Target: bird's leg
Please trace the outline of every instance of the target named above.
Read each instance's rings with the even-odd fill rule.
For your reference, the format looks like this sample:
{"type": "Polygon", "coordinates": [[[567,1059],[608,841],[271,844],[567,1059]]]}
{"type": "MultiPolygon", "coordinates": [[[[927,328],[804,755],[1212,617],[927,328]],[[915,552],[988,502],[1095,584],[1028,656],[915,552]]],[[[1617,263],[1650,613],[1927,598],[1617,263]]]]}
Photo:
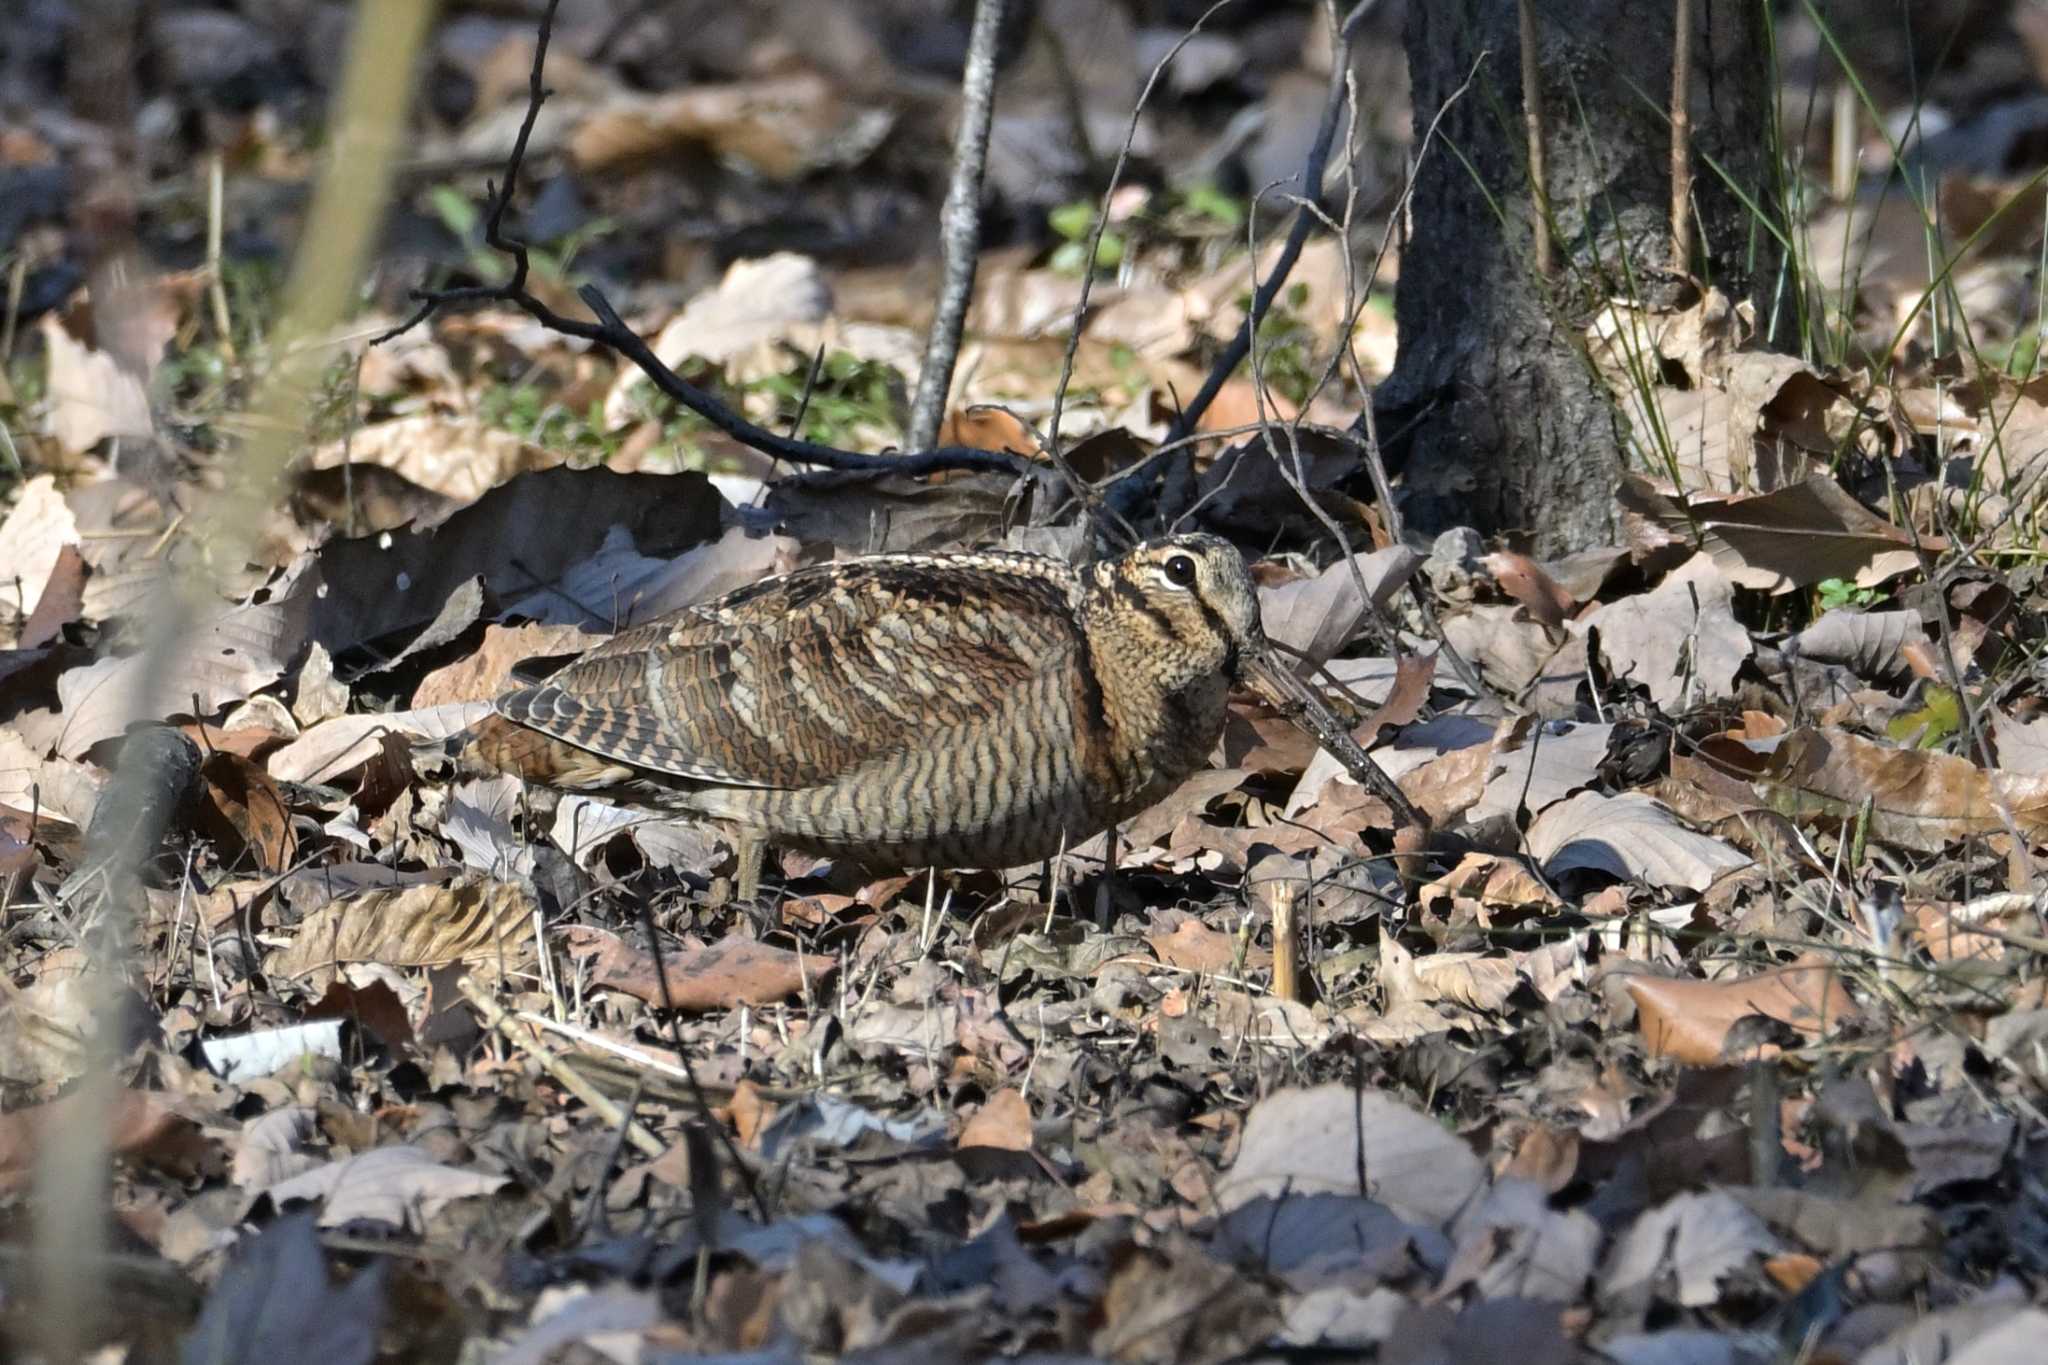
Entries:
{"type": "Polygon", "coordinates": [[[1105,833],[1106,843],[1104,869],[1096,890],[1095,914],[1098,927],[1106,933],[1110,927],[1112,918],[1112,881],[1118,862],[1120,828],[1112,824],[1105,833]]]}
{"type": "Polygon", "coordinates": [[[766,840],[760,832],[743,828],[736,832],[735,853],[737,864],[737,899],[744,904],[753,904],[759,892],[759,885],[766,849],[766,840]]]}

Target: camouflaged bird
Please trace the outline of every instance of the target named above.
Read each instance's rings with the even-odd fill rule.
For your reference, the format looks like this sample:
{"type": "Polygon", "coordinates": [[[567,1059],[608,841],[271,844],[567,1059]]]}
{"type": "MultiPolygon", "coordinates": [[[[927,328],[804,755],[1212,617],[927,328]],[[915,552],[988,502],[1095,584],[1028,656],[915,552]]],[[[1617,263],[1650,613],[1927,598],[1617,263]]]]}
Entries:
{"type": "Polygon", "coordinates": [[[484,764],[543,784],[726,821],[741,832],[742,895],[753,894],[753,848],[761,838],[816,853],[850,855],[870,867],[1008,867],[1048,858],[1153,804],[1205,763],[1220,735],[1230,686],[1246,680],[1357,770],[1381,775],[1306,687],[1271,655],[1243,559],[1226,540],[1185,534],[1081,568],[1024,553],[888,554],[802,568],[616,635],[541,683],[502,695],[470,744],[484,764]]]}

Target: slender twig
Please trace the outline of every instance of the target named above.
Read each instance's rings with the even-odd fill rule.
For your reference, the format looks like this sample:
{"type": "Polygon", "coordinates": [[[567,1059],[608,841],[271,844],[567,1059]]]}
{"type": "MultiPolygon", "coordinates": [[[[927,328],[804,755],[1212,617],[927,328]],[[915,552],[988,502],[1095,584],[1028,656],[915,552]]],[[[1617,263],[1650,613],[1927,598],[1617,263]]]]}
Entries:
{"type": "Polygon", "coordinates": [[[648,1157],[658,1157],[667,1150],[666,1145],[571,1065],[562,1055],[535,1034],[523,1031],[516,1020],[472,977],[465,975],[457,981],[457,988],[480,1014],[486,1024],[510,1043],[528,1052],[552,1077],[608,1125],[620,1129],[637,1150],[648,1157]]]}
{"type": "Polygon", "coordinates": [[[217,150],[210,153],[207,160],[208,210],[205,252],[205,269],[211,313],[220,353],[228,365],[233,366],[237,360],[223,272],[224,169],[221,154],[217,150]]]}
{"type": "Polygon", "coordinates": [[[949,447],[892,455],[863,454],[781,435],[754,424],[707,391],[687,381],[659,359],[643,338],[627,326],[600,290],[586,283],[577,294],[596,319],[595,323],[558,314],[526,288],[530,264],[527,243],[504,232],[504,216],[515,190],[538,114],[549,93],[542,78],[558,0],[550,0],[539,21],[534,61],[530,73],[528,106],[504,169],[503,184],[488,187],[485,244],[509,257],[514,267],[504,283],[412,292],[419,306],[406,320],[371,341],[376,345],[402,334],[448,306],[503,302],[522,310],[549,331],[602,346],[637,367],[663,395],[694,412],[742,444],[776,458],[839,471],[884,472],[913,476],[945,470],[980,470],[1038,477],[1045,471],[1033,462],[1004,452],[949,447]]]}
{"type": "MultiPolygon", "coordinates": [[[[638,907],[673,1047],[691,1094],[696,1113],[693,1122],[714,1133],[762,1222],[769,1221],[769,1210],[751,1170],[746,1164],[726,1127],[713,1116],[710,1101],[690,1061],[679,1026],[677,1012],[663,960],[658,930],[654,922],[650,903],[642,899],[638,907]]],[[[697,1175],[692,1175],[693,1187],[697,1182],[697,1175]]]]}
{"type": "MultiPolygon", "coordinates": [[[[1079,294],[1063,354],[1061,370],[1054,394],[1047,430],[1047,448],[1057,453],[1060,423],[1065,399],[1072,378],[1094,278],[1093,268],[1108,221],[1109,206],[1131,153],[1141,115],[1164,72],[1185,45],[1201,32],[1210,19],[1235,0],[1215,0],[1157,63],[1149,75],[1133,107],[1128,127],[1102,196],[1101,203],[1083,255],[1084,266],[1079,294]]],[[[1082,498],[1091,511],[1100,503],[1091,493],[1082,498]]]]}
{"type": "Polygon", "coordinates": [[[1375,8],[1378,0],[1359,0],[1340,25],[1328,94],[1317,134],[1304,162],[1301,192],[1302,202],[1275,264],[1255,290],[1250,307],[1236,334],[1215,361],[1201,387],[1169,428],[1168,439],[1177,439],[1194,430],[1224,384],[1251,351],[1252,336],[1279,295],[1319,217],[1313,206],[1320,194],[1330,152],[1345,105],[1346,75],[1350,67],[1352,38],[1362,20],[1375,8]]]}
{"type": "Polygon", "coordinates": [[[1533,268],[1538,278],[1546,278],[1552,273],[1553,257],[1550,204],[1547,191],[1546,145],[1540,72],[1533,0],[1518,0],[1520,68],[1530,184],[1532,196],[1533,268]]]}
{"type": "Polygon", "coordinates": [[[1672,270],[1682,273],[1690,271],[1692,252],[1690,129],[1689,95],[1691,82],[1692,0],[1676,0],[1674,50],[1670,115],[1670,149],[1672,270]]]}
{"type": "Polygon", "coordinates": [[[1005,0],[978,0],[962,80],[962,98],[950,181],[941,211],[942,287],[928,339],[908,432],[909,445],[915,450],[934,444],[943,418],[975,278],[980,239],[980,204],[991,124],[998,40],[1005,0]]]}

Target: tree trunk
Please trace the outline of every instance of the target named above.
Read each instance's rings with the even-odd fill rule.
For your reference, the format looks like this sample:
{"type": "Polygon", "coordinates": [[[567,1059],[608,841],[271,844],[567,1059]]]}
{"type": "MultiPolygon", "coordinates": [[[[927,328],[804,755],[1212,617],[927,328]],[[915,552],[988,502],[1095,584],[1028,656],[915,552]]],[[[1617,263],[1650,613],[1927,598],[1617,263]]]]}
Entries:
{"type": "MultiPolygon", "coordinates": [[[[1410,523],[1427,531],[1463,523],[1490,532],[1524,533],[1541,554],[1613,540],[1616,479],[1624,464],[1621,417],[1586,355],[1582,331],[1608,296],[1652,298],[1686,289],[1671,272],[1671,97],[1675,6],[1667,0],[1532,0],[1555,266],[1547,281],[1534,272],[1529,139],[1523,111],[1517,0],[1410,0],[1406,33],[1418,151],[1433,118],[1450,103],[1418,168],[1397,294],[1398,354],[1394,373],[1380,391],[1376,415],[1390,465],[1404,470],[1410,523]]],[[[1765,7],[1750,0],[1694,0],[1691,99],[1694,228],[1690,273],[1738,300],[1774,287],[1779,248],[1722,175],[1777,221],[1765,7]]]]}

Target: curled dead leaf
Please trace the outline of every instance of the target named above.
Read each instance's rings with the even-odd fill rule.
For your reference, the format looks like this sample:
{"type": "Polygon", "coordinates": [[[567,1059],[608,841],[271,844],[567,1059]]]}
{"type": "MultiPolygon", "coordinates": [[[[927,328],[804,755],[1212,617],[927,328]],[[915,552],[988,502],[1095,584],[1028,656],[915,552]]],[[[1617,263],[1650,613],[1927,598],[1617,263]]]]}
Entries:
{"type": "MultiPolygon", "coordinates": [[[[1861,1015],[1832,965],[1809,956],[1795,963],[1740,978],[1714,982],[1631,974],[1625,984],[1637,1007],[1639,1027],[1649,1052],[1690,1065],[1713,1066],[1726,1062],[1731,1031],[1739,1020],[1757,1015],[1811,1038],[1822,1038],[1861,1015]]],[[[1755,1048],[1754,1056],[1775,1056],[1781,1048],[1767,1042],[1755,1048]]]]}

